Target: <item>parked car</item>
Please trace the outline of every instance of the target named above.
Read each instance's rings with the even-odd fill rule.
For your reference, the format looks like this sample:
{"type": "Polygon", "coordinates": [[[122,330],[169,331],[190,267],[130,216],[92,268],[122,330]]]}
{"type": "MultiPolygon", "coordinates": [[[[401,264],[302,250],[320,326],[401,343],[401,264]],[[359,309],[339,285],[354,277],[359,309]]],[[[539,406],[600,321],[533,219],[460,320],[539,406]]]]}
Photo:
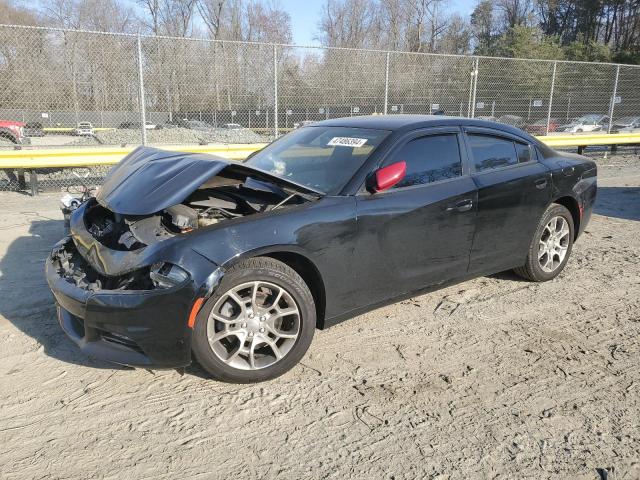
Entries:
{"type": "Polygon", "coordinates": [[[25,135],[24,126],[25,128],[25,123],[11,120],[0,120],[0,138],[7,140],[15,144],[19,144],[28,143],[29,139],[25,135]]]}
{"type": "Polygon", "coordinates": [[[520,128],[524,127],[526,123],[525,119],[522,117],[514,115],[501,115],[497,120],[498,123],[500,123],[520,128]]]}
{"type": "Polygon", "coordinates": [[[444,110],[440,109],[432,109],[431,111],[431,115],[442,115],[442,116],[446,115],[446,112],[444,110]]]}
{"type": "Polygon", "coordinates": [[[92,124],[88,122],[79,122],[73,132],[75,134],[73,135],[85,136],[89,136],[94,134],[94,130],[92,124]]]}
{"type": "Polygon", "coordinates": [[[629,132],[633,132],[640,129],[640,116],[629,116],[627,117],[623,117],[617,120],[612,124],[611,133],[629,132]]]}
{"type": "Polygon", "coordinates": [[[310,120],[306,120],[298,122],[297,122],[293,124],[293,128],[296,129],[311,125],[315,123],[316,123],[316,121],[310,120]]]}
{"type": "Polygon", "coordinates": [[[42,123],[38,122],[30,122],[25,124],[24,131],[24,135],[27,137],[41,137],[45,136],[45,134],[42,123]]]}
{"type": "MultiPolygon", "coordinates": [[[[547,119],[545,118],[536,121],[530,124],[526,125],[525,130],[530,133],[534,135],[545,135],[547,132],[547,119]]],[[[558,129],[559,125],[559,121],[555,118],[549,119],[548,133],[554,132],[558,129]]]]}
{"type": "Polygon", "coordinates": [[[241,130],[245,128],[241,125],[236,123],[226,123],[221,126],[221,128],[225,129],[236,130],[241,130]]]}
{"type": "Polygon", "coordinates": [[[193,356],[213,377],[232,382],[256,382],[273,378],[292,368],[305,355],[316,329],[328,327],[346,319],[400,299],[477,276],[513,269],[525,279],[540,282],[553,279],[564,269],[574,245],[590,219],[596,194],[596,164],[582,156],[554,151],[525,132],[506,125],[462,118],[407,115],[353,117],[323,121],[283,136],[242,163],[206,155],[139,147],[112,169],[97,194],[71,213],[70,235],[56,244],[46,262],[46,278],[57,302],[60,325],[81,350],[94,357],[132,366],[172,368],[190,365],[193,356]]]}
{"type": "MultiPolygon", "coordinates": [[[[123,122],[117,127],[120,129],[137,129],[139,130],[142,124],[141,122],[123,122]]],[[[149,130],[154,129],[158,129],[162,127],[148,121],[146,122],[145,123],[145,129],[149,130]]]]}
{"type": "Polygon", "coordinates": [[[589,114],[575,119],[571,123],[558,127],[561,131],[569,133],[576,133],[600,131],[607,128],[609,120],[608,115],[594,114],[589,114]]]}

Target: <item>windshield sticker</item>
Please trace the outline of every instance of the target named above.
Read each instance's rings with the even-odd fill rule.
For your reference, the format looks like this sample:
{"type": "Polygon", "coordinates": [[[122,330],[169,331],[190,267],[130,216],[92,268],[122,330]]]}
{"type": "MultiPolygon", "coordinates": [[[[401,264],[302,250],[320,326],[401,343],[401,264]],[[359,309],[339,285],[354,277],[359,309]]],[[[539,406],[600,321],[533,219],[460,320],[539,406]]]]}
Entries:
{"type": "Polygon", "coordinates": [[[350,137],[334,137],[328,142],[327,146],[340,146],[358,148],[363,146],[367,141],[367,139],[350,137]]]}

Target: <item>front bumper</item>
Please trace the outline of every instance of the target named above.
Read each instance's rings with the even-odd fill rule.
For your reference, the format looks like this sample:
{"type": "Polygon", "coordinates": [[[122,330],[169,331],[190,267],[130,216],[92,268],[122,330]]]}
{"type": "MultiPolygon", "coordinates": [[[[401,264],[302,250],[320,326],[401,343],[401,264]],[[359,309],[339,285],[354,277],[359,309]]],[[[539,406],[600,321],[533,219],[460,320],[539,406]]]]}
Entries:
{"type": "Polygon", "coordinates": [[[62,274],[58,256],[61,248],[76,248],[69,237],[56,246],[46,261],[46,278],[58,305],[58,320],[65,333],[87,354],[93,357],[120,364],[140,367],[169,368],[182,367],[191,364],[191,329],[188,325],[188,317],[198,292],[191,278],[173,288],[149,290],[90,290],[78,286],[62,274]]]}

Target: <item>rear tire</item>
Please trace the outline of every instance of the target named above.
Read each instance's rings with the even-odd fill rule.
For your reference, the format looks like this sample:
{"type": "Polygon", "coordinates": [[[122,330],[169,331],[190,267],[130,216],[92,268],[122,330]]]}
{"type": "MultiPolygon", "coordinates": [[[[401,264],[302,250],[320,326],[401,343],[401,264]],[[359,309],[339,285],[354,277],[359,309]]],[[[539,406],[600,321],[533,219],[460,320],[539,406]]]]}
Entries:
{"type": "Polygon", "coordinates": [[[193,333],[192,348],[196,359],[207,372],[219,380],[235,383],[251,383],[269,380],[284,374],[299,362],[312,342],[316,324],[316,311],[313,297],[307,285],[297,272],[282,262],[268,257],[256,257],[242,261],[227,271],[215,293],[208,299],[199,315],[193,333]]]}
{"type": "Polygon", "coordinates": [[[552,280],[563,270],[570,256],[575,236],[573,218],[567,207],[557,204],[551,204],[542,216],[529,247],[525,265],[514,269],[516,274],[530,281],[541,282],[552,280]]]}

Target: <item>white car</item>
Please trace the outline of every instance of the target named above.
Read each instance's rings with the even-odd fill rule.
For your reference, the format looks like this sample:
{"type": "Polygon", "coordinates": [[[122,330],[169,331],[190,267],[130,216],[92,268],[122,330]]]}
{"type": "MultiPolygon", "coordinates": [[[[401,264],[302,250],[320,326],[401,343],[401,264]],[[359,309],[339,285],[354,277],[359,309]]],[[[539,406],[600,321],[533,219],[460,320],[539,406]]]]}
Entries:
{"type": "Polygon", "coordinates": [[[93,127],[91,123],[87,122],[79,122],[74,130],[74,135],[93,135],[94,133],[93,127]]]}
{"type": "Polygon", "coordinates": [[[240,130],[245,128],[241,125],[236,123],[228,123],[222,125],[221,128],[225,129],[236,130],[240,130]]]}
{"type": "Polygon", "coordinates": [[[588,114],[573,120],[570,124],[562,125],[559,129],[559,131],[570,133],[594,132],[608,129],[609,117],[605,115],[595,114],[588,114]]]}
{"type": "Polygon", "coordinates": [[[306,121],[297,122],[293,124],[293,128],[296,129],[300,128],[316,123],[316,121],[308,120],[304,120],[306,121]]]}

